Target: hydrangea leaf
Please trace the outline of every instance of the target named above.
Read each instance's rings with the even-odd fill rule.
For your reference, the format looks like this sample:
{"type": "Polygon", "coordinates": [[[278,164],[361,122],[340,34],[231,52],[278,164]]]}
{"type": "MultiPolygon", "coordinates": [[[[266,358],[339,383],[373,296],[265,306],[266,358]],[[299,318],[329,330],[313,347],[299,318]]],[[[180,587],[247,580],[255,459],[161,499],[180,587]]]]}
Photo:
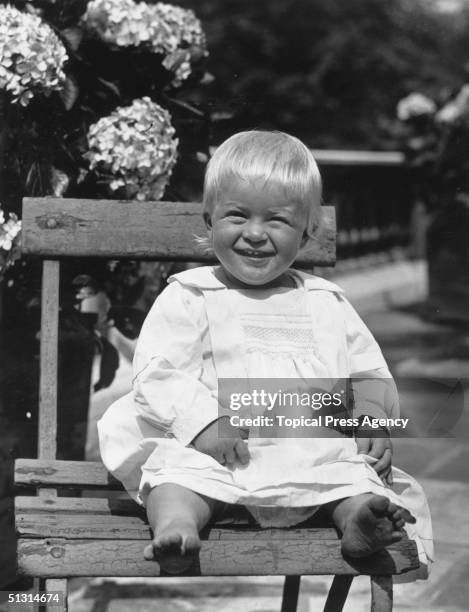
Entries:
{"type": "Polygon", "coordinates": [[[72,109],[78,97],[79,93],[79,88],[77,83],[73,76],[68,75],[65,81],[63,88],[59,93],[60,96],[67,111],[72,109]]]}

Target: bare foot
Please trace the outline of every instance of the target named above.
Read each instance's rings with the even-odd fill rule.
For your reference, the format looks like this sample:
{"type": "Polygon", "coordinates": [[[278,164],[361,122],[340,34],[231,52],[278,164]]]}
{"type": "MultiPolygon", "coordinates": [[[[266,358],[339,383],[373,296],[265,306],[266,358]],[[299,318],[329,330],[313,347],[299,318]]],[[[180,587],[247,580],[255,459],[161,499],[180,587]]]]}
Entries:
{"type": "Polygon", "coordinates": [[[345,499],[337,506],[333,513],[333,520],[343,533],[341,543],[343,554],[352,557],[364,557],[380,550],[393,543],[400,541],[404,535],[403,527],[406,522],[415,523],[416,519],[406,510],[391,502],[387,497],[369,494],[365,494],[345,499]]]}
{"type": "Polygon", "coordinates": [[[170,523],[156,535],[152,541],[144,550],[144,557],[148,560],[156,560],[165,572],[173,574],[178,574],[182,573],[192,565],[201,545],[197,529],[195,524],[178,521],[174,521],[170,523]]]}

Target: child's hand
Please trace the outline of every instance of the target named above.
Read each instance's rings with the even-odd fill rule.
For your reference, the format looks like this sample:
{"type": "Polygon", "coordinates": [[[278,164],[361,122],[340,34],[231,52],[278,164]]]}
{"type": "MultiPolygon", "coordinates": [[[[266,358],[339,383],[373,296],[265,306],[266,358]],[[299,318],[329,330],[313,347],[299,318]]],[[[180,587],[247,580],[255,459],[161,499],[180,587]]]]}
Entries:
{"type": "Polygon", "coordinates": [[[356,440],[359,454],[366,454],[379,460],[372,466],[385,484],[392,485],[392,475],[391,471],[392,463],[392,444],[389,437],[357,437],[356,440]]]}
{"type": "Polygon", "coordinates": [[[244,441],[248,436],[247,432],[231,425],[228,417],[223,417],[213,422],[195,437],[191,445],[198,451],[211,456],[221,464],[231,468],[238,459],[243,464],[247,464],[250,459],[250,455],[247,444],[244,441]]]}

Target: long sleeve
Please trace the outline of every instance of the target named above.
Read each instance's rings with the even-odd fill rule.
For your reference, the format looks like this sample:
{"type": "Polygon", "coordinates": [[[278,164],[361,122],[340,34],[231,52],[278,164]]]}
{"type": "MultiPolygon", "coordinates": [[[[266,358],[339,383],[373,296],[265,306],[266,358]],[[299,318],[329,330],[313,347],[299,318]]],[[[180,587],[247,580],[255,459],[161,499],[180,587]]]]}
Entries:
{"type": "Polygon", "coordinates": [[[387,365],[379,346],[372,334],[348,300],[341,295],[339,298],[343,315],[345,319],[347,349],[350,375],[380,368],[387,368],[387,365]]]}
{"type": "Polygon", "coordinates": [[[199,432],[218,417],[218,404],[215,390],[209,388],[202,381],[202,338],[209,332],[203,325],[203,299],[200,293],[176,282],[169,285],[158,298],[145,320],[137,345],[134,361],[134,376],[133,385],[137,411],[140,416],[165,432],[168,437],[174,436],[184,445],[189,444],[199,432]]]}
{"type": "Polygon", "coordinates": [[[366,415],[378,418],[398,418],[400,415],[400,406],[397,388],[393,378],[387,367],[385,368],[379,368],[354,374],[351,379],[351,383],[354,400],[354,417],[358,417],[366,415]]]}
{"type": "Polygon", "coordinates": [[[346,331],[346,338],[349,368],[354,399],[354,416],[368,415],[379,418],[398,417],[400,412],[398,396],[396,386],[380,348],[372,334],[353,307],[344,297],[340,296],[342,311],[345,317],[346,331]]]}

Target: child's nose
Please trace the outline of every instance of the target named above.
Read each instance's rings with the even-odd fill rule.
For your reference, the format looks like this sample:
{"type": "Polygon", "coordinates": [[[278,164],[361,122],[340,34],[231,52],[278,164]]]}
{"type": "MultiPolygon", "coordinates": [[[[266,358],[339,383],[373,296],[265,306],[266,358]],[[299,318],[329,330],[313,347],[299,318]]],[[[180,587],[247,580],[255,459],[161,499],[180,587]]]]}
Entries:
{"type": "Polygon", "coordinates": [[[267,236],[265,227],[262,223],[253,220],[247,223],[244,228],[243,233],[243,237],[248,240],[257,242],[265,240],[267,236]]]}

